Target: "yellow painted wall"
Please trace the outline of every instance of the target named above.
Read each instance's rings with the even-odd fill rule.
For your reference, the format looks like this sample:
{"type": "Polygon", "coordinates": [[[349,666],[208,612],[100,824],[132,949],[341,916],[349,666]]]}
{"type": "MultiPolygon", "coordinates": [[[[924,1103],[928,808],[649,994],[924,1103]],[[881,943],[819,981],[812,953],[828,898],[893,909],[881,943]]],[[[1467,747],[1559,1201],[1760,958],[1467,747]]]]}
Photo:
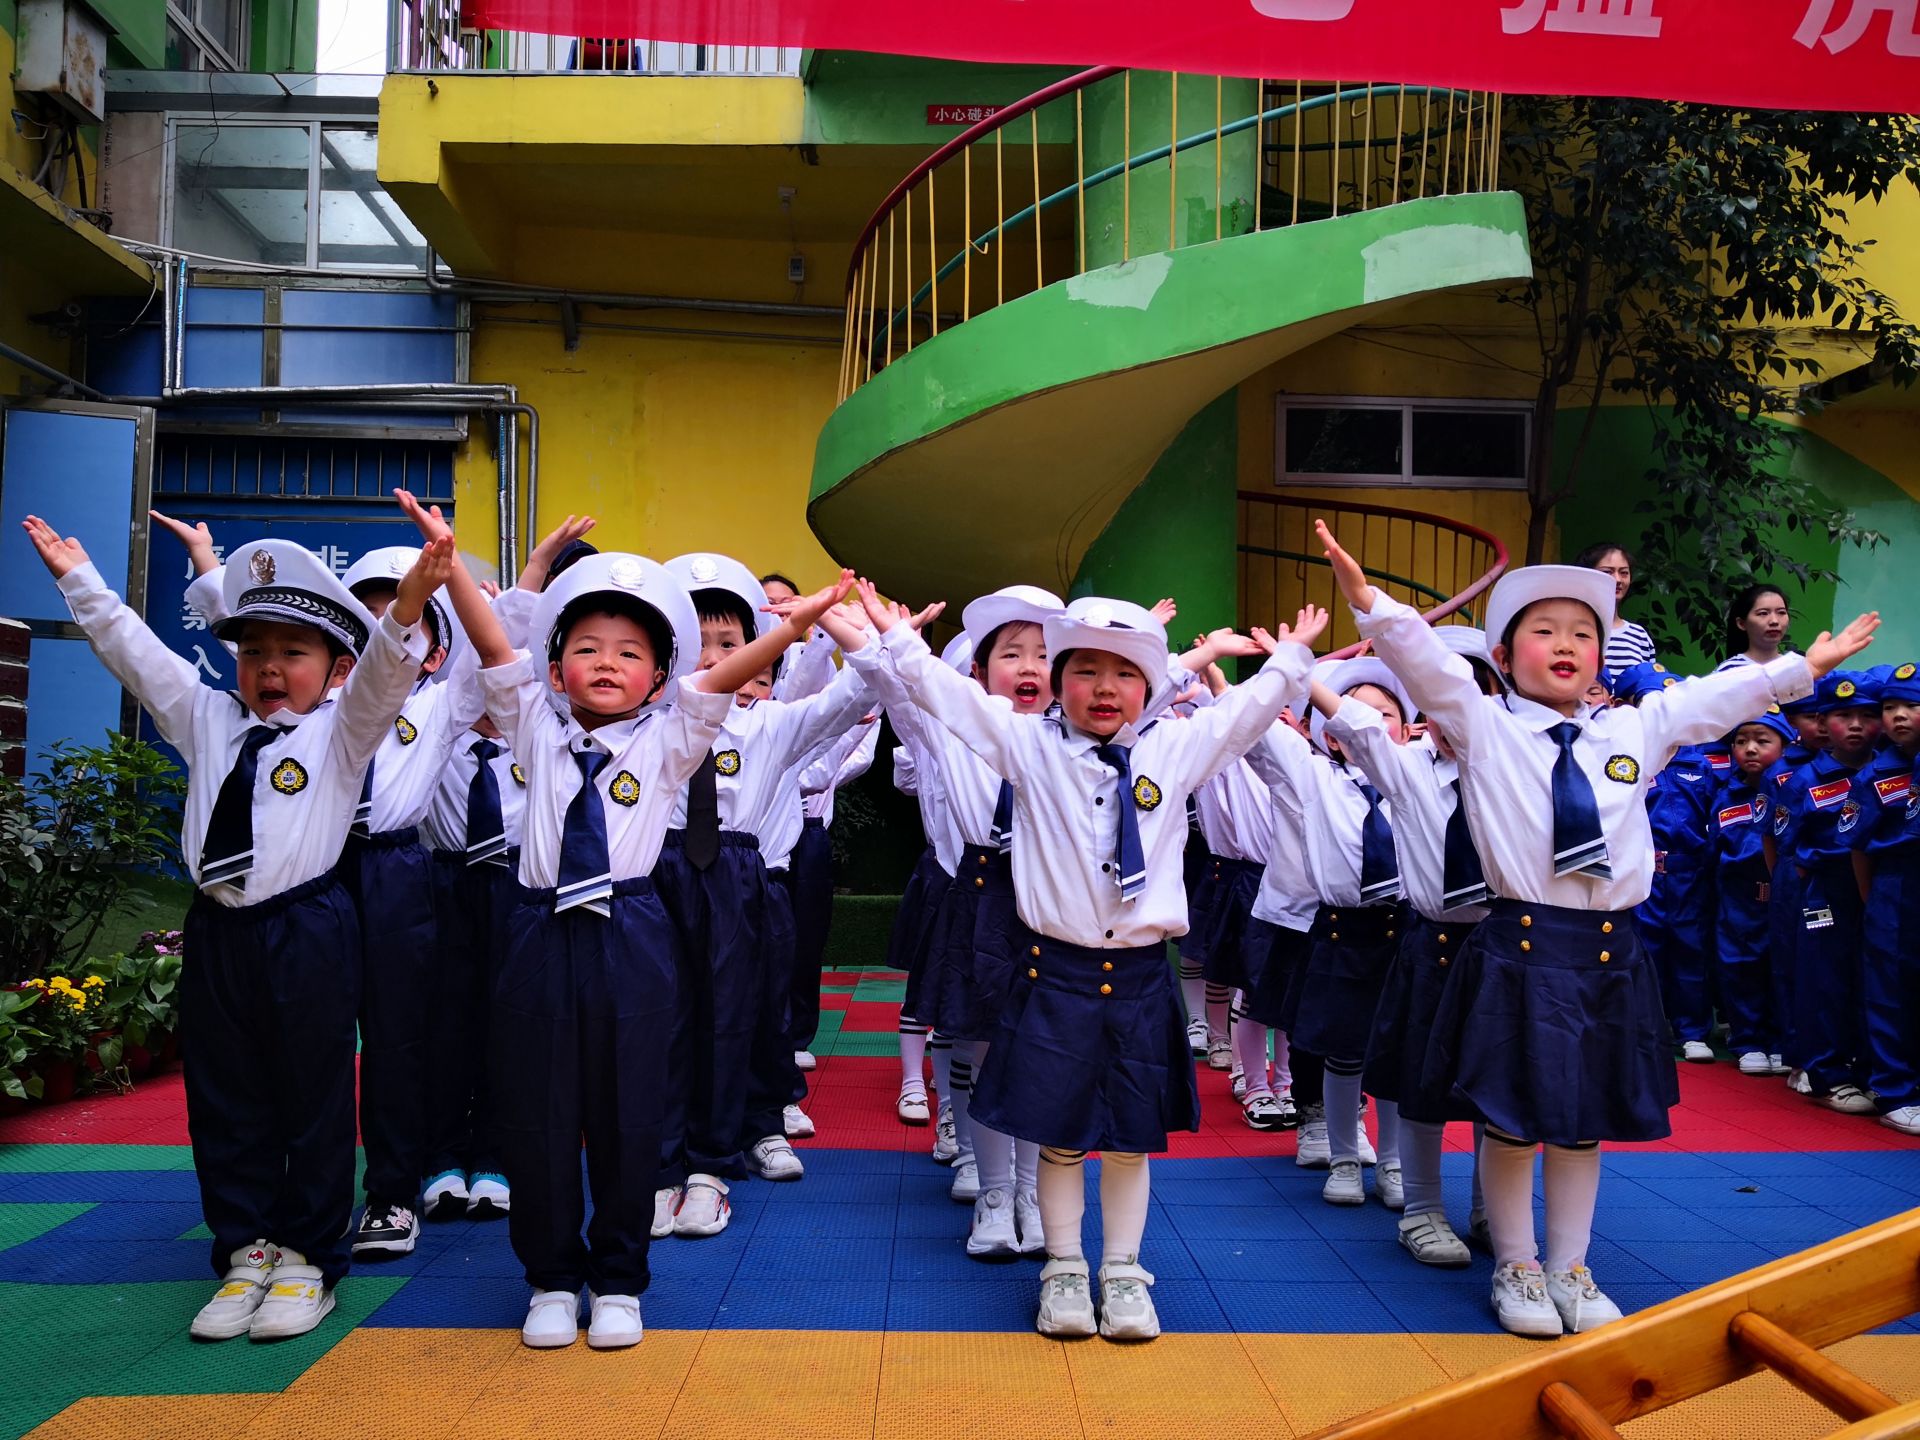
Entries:
{"type": "MultiPolygon", "coordinates": [[[[32,324],[26,316],[47,308],[47,301],[37,292],[36,279],[17,259],[10,259],[0,244],[0,341],[26,352],[47,363],[64,369],[72,362],[66,344],[54,341],[45,327],[32,324]]],[[[30,180],[42,161],[42,145],[28,138],[31,128],[0,120],[0,161],[30,180]]],[[[14,35],[0,26],[0,114],[9,114],[20,104],[13,86],[16,50],[14,35]]],[[[18,393],[28,374],[0,360],[0,395],[18,393]]],[[[78,204],[77,190],[72,176],[63,199],[78,204]]],[[[96,157],[89,150],[86,162],[89,176],[97,175],[96,157]]]]}
{"type": "Polygon", "coordinates": [[[1894,482],[1916,500],[1920,502],[1920,398],[1909,392],[1904,397],[1904,408],[1862,409],[1850,404],[1834,407],[1806,424],[1808,430],[1894,482]]]}

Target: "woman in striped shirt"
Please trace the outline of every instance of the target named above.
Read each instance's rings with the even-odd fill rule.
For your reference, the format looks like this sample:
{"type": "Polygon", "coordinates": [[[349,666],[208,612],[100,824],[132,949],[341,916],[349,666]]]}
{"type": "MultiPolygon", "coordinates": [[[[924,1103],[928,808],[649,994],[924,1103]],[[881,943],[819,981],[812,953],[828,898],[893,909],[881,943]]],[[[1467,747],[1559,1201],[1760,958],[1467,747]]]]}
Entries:
{"type": "Polygon", "coordinates": [[[1716,668],[1716,672],[1747,664],[1768,664],[1787,650],[1791,613],[1784,591],[1769,584],[1759,583],[1745,587],[1733,597],[1728,610],[1725,646],[1727,657],[1716,668]]]}
{"type": "Polygon", "coordinates": [[[1574,562],[1577,566],[1598,570],[1612,578],[1615,585],[1615,607],[1611,629],[1605,642],[1603,664],[1608,671],[1619,671],[1639,663],[1653,663],[1656,659],[1656,649],[1649,633],[1639,624],[1626,620],[1619,610],[1631,588],[1633,563],[1630,551],[1611,540],[1592,545],[1581,551],[1574,562]]]}

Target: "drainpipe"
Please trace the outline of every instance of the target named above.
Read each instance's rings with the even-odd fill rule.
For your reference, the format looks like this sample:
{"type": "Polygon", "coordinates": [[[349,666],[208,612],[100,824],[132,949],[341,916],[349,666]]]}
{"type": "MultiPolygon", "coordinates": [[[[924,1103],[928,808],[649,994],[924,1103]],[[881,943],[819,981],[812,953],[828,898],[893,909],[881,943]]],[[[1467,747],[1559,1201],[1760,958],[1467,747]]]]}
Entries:
{"type": "Polygon", "coordinates": [[[4,343],[0,343],[0,359],[71,390],[90,400],[107,401],[110,397],[24,352],[4,343]]]}
{"type": "Polygon", "coordinates": [[[482,282],[442,279],[438,272],[438,254],[429,248],[424,281],[431,291],[460,298],[508,303],[541,303],[585,305],[617,309],[658,309],[845,321],[845,307],[627,293],[581,291],[511,282],[482,282]]]}

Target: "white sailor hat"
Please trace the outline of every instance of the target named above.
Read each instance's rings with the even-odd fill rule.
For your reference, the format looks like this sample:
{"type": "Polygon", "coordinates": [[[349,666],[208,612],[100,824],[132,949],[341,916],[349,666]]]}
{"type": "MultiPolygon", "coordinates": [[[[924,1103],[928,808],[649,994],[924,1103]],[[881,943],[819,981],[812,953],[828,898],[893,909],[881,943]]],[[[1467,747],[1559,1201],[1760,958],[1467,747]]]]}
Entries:
{"type": "Polygon", "coordinates": [[[321,630],[357,656],[363,653],[376,621],[334,572],[303,546],[290,540],[267,539],[245,544],[228,554],[222,581],[223,601],[229,616],[216,627],[219,638],[235,642],[249,619],[303,625],[321,630]]]}
{"type": "Polygon", "coordinates": [[[1479,662],[1495,673],[1504,686],[1507,678],[1493,662],[1486,631],[1474,627],[1461,625],[1440,625],[1434,627],[1434,632],[1450,651],[1471,661],[1479,662]]]}
{"type": "Polygon", "coordinates": [[[940,657],[943,663],[963,674],[969,673],[974,651],[973,641],[970,635],[964,630],[954,636],[943,649],[940,657]]]}
{"type": "MultiPolygon", "coordinates": [[[[359,599],[362,587],[376,585],[394,589],[420,558],[421,548],[408,546],[386,546],[369,551],[352,564],[340,580],[359,599]]],[[[443,602],[441,590],[428,598],[427,606],[434,637],[447,651],[447,658],[451,659],[458,631],[452,622],[451,607],[443,602]]]]}
{"type": "Polygon", "coordinates": [[[666,620],[673,637],[673,651],[665,666],[671,681],[693,673],[698,664],[701,646],[697,614],[690,595],[662,565],[649,559],[621,552],[603,552],[581,558],[542,592],[535,603],[529,633],[539,657],[551,656],[558,639],[556,629],[569,606],[592,595],[603,594],[646,605],[666,620]]]}
{"type": "Polygon", "coordinates": [[[1055,664],[1070,651],[1081,648],[1102,650],[1122,656],[1140,668],[1149,683],[1145,715],[1163,707],[1173,688],[1165,626],[1144,607],[1122,600],[1088,595],[1072,601],[1063,612],[1047,617],[1042,624],[1050,664],[1055,664]]]}
{"type": "MultiPolygon", "coordinates": [[[[1382,660],[1372,656],[1360,656],[1341,662],[1320,678],[1322,683],[1339,695],[1344,695],[1362,685],[1374,685],[1392,695],[1400,706],[1403,724],[1412,722],[1416,709],[1400,680],[1382,660]]],[[[1325,717],[1315,710],[1311,720],[1311,728],[1315,744],[1324,746],[1325,717]]]]}
{"type": "Polygon", "coordinates": [[[962,622],[975,650],[979,650],[996,630],[1009,623],[1029,623],[1042,626],[1049,617],[1061,614],[1067,607],[1059,597],[1041,588],[1027,585],[1012,585],[975,599],[963,611],[962,622]]]}
{"type": "Polygon", "coordinates": [[[708,589],[721,590],[738,598],[753,616],[754,632],[747,640],[765,634],[778,620],[765,610],[769,602],[761,581],[745,566],[732,558],[714,553],[696,552],[678,556],[664,562],[664,568],[689,593],[708,589]]]}
{"type": "Polygon", "coordinates": [[[1485,632],[1490,646],[1501,643],[1510,625],[1530,605],[1544,600],[1571,599],[1593,608],[1600,624],[1602,645],[1615,615],[1615,583],[1613,577],[1586,567],[1559,565],[1534,565],[1508,571],[1496,583],[1488,599],[1485,632]]]}

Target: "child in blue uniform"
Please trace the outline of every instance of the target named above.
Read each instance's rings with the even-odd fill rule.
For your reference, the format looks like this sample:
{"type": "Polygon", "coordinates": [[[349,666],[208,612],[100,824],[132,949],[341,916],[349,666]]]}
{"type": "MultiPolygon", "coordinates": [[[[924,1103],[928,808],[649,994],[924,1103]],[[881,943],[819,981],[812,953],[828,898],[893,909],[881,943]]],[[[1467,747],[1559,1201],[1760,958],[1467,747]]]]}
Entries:
{"type": "Polygon", "coordinates": [[[1679,1091],[1654,972],[1638,939],[1633,910],[1649,893],[1654,857],[1643,786],[1680,745],[1716,737],[1771,702],[1804,694],[1815,679],[1869,644],[1878,616],[1864,616],[1836,637],[1822,636],[1806,654],[1724,673],[1650,696],[1638,707],[1592,711],[1585,701],[1613,615],[1613,587],[1595,571],[1559,566],[1528,567],[1503,575],[1488,599],[1488,635],[1513,691],[1500,699],[1484,696],[1467,662],[1446,649],[1417,611],[1378,592],[1322,522],[1316,529],[1361,631],[1456,750],[1469,825],[1495,900],[1448,970],[1421,1080],[1470,1105],[1486,1126],[1481,1172],[1496,1266],[1492,1302],[1499,1323],[1516,1334],[1546,1336],[1589,1329],[1620,1317],[1586,1264],[1600,1173],[1599,1141],[1664,1139],[1679,1091]],[[1547,1266],[1539,1268],[1532,1212],[1533,1155],[1546,1143],[1547,1266]]]}
{"type": "Polygon", "coordinates": [[[1709,832],[1716,867],[1715,986],[1741,1074],[1768,1075],[1785,1068],[1780,1063],[1779,1016],[1774,1003],[1769,902],[1773,871],[1768,845],[1775,787],[1768,777],[1796,732],[1776,706],[1766,714],[1738,726],[1729,738],[1734,774],[1714,793],[1709,832]]]}
{"type": "Polygon", "coordinates": [[[1883,746],[1856,777],[1851,802],[1859,808],[1851,833],[1855,871],[1862,884],[1865,1020],[1869,1086],[1875,1095],[1882,1124],[1906,1134],[1920,1134],[1920,773],[1920,672],[1911,661],[1893,668],[1880,687],[1883,746]]]}
{"type": "Polygon", "coordinates": [[[1779,862],[1791,854],[1794,807],[1784,804],[1786,788],[1797,773],[1826,749],[1824,717],[1814,711],[1815,697],[1811,695],[1779,706],[1794,734],[1781,756],[1765,774],[1765,786],[1770,796],[1769,817],[1765,841],[1771,878],[1767,902],[1772,993],[1778,1062],[1788,1073],[1787,1086],[1797,1093],[1806,1094],[1805,1061],[1794,1004],[1799,932],[1801,928],[1800,879],[1796,866],[1779,862]]]}
{"type": "Polygon", "coordinates": [[[354,1167],[354,1053],[363,961],[357,915],[337,867],[368,762],[407,700],[427,648],[421,611],[451,566],[452,542],[429,546],[399,580],[392,603],[378,622],[305,548],[272,539],[241,546],[228,559],[219,636],[237,646],[237,690],[204,687],[195,667],[167,648],[102,581],[80,545],[30,516],[24,526],[103,663],[152,715],[161,735],[187,758],[188,790],[182,825],[182,855],[199,889],[185,924],[191,959],[179,985],[188,1115],[213,1267],[225,1282],[191,1324],[195,1337],[276,1339],[308,1332],[332,1309],[336,1282],[347,1271],[354,1167]]]}

